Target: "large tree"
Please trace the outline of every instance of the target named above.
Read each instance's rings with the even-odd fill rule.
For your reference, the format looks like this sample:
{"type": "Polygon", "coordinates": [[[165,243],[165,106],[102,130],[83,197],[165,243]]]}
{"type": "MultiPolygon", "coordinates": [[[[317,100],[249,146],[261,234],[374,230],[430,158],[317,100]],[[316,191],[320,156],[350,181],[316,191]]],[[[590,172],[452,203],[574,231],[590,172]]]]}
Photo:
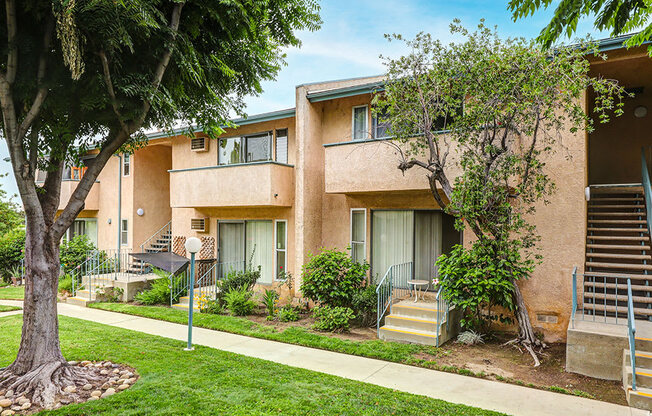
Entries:
{"type": "Polygon", "coordinates": [[[197,124],[210,134],[219,134],[231,112],[243,113],[243,96],[261,93],[261,81],[274,78],[284,61],[283,48],[300,45],[295,30],[316,30],[320,23],[316,0],[233,0],[199,1],[165,0],[22,0],[6,0],[1,12],[0,43],[0,103],[3,119],[3,131],[26,216],[26,283],[21,344],[15,362],[0,371],[0,390],[11,389],[46,407],[51,406],[63,385],[83,383],[92,374],[66,364],[59,345],[56,298],[60,239],[83,208],[85,199],[106,162],[118,151],[128,151],[146,140],[144,129],[155,127],[169,128],[174,123],[197,124]],[[58,215],[62,171],[67,164],[80,165],[79,156],[91,148],[99,150],[64,208],[58,215]],[[48,173],[41,187],[34,184],[37,168],[48,173]]]}
{"type": "MultiPolygon", "coordinates": [[[[14,195],[8,196],[7,192],[2,188],[2,184],[0,182],[0,236],[5,234],[10,231],[23,224],[24,217],[23,213],[18,204],[14,203],[14,195]]],[[[8,176],[8,174],[0,174],[0,179],[8,176]]]]}
{"type": "Polygon", "coordinates": [[[481,23],[477,31],[471,33],[455,22],[450,31],[461,41],[446,45],[424,33],[409,41],[396,34],[389,39],[404,41],[411,52],[397,59],[385,59],[388,70],[383,93],[375,98],[375,108],[382,122],[388,123],[393,142],[401,157],[399,170],[422,169],[428,179],[432,195],[438,204],[456,217],[459,230],[468,227],[478,240],[469,249],[457,248],[440,266],[447,270],[442,283],[447,290],[444,295],[454,302],[463,297],[476,297],[475,305],[487,311],[494,303],[514,311],[519,328],[518,342],[528,350],[538,365],[535,348],[545,346],[535,335],[517,280],[527,278],[539,259],[536,230],[530,222],[538,202],[546,201],[555,187],[546,169],[546,162],[555,151],[563,158],[565,150],[562,138],[584,129],[591,130],[593,121],[582,107],[582,96],[588,88],[595,92],[595,109],[604,122],[611,111],[620,112],[622,89],[615,81],[590,78],[585,48],[561,48],[554,51],[543,51],[532,42],[521,39],[503,39],[481,23]]]}
{"type": "MultiPolygon", "coordinates": [[[[549,47],[563,35],[570,38],[576,31],[581,18],[594,18],[594,28],[601,31],[608,31],[612,37],[633,32],[640,31],[625,42],[628,47],[639,46],[652,38],[652,22],[650,18],[652,14],[652,8],[649,1],[637,0],[562,0],[557,2],[551,21],[542,30],[538,39],[545,47],[549,47]]],[[[509,0],[508,9],[513,13],[513,19],[517,20],[532,15],[541,8],[547,9],[552,4],[554,0],[509,0]]],[[[652,46],[648,50],[652,53],[652,46]]]]}

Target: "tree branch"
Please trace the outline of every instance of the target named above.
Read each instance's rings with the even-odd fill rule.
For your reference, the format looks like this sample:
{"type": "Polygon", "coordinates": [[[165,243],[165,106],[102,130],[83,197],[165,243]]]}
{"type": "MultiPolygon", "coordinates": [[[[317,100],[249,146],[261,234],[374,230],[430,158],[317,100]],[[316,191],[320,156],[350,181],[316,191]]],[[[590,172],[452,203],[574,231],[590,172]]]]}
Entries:
{"type": "Polygon", "coordinates": [[[99,54],[102,64],[104,79],[111,102],[112,107],[115,114],[124,132],[128,135],[130,135],[129,129],[124,121],[120,111],[115,92],[113,84],[107,57],[106,58],[106,54],[103,50],[99,52],[99,54]]]}
{"type": "Polygon", "coordinates": [[[8,46],[6,80],[11,86],[14,83],[17,71],[18,59],[18,53],[16,41],[17,26],[16,19],[16,6],[14,0],[6,0],[5,4],[7,20],[6,24],[7,28],[8,46]]]}

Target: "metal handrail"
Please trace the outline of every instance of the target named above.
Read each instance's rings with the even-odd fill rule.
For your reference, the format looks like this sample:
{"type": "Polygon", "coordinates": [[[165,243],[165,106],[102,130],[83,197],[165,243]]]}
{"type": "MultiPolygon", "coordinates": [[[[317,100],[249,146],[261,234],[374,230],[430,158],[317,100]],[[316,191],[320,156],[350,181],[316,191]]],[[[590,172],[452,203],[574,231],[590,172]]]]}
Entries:
{"type": "Polygon", "coordinates": [[[634,312],[632,293],[631,284],[631,280],[627,279],[628,301],[628,334],[630,354],[630,360],[632,372],[632,390],[636,390],[636,375],[635,352],[635,336],[636,330],[634,312]]]}
{"type": "Polygon", "coordinates": [[[80,264],[76,267],[76,275],[72,275],[72,296],[75,297],[76,293],[79,288],[83,287],[82,283],[84,274],[88,270],[89,264],[92,268],[93,265],[97,260],[101,252],[98,250],[92,250],[87,253],[87,257],[85,261],[80,264]],[[78,278],[81,286],[77,287],[77,282],[78,278]]]}
{"type": "Polygon", "coordinates": [[[385,316],[387,312],[391,315],[393,301],[398,290],[403,294],[411,293],[411,289],[408,282],[413,275],[413,265],[412,261],[393,265],[388,268],[385,274],[376,287],[377,301],[377,335],[379,335],[380,323],[385,316]]]}
{"type": "Polygon", "coordinates": [[[646,211],[646,221],[648,229],[648,232],[652,233],[652,188],[649,171],[647,166],[647,162],[645,157],[644,148],[642,148],[641,153],[641,163],[642,183],[644,192],[646,211]]]}
{"type": "Polygon", "coordinates": [[[162,231],[172,230],[171,229],[171,224],[171,220],[163,226],[153,234],[140,245],[140,251],[141,253],[145,252],[145,251],[144,247],[153,239],[159,237],[162,231]]]}
{"type": "Polygon", "coordinates": [[[380,323],[382,319],[387,311],[391,302],[392,284],[392,267],[390,266],[387,270],[385,274],[378,284],[376,288],[377,304],[377,336],[379,335],[380,323]],[[382,290],[386,284],[388,286],[388,290],[382,290]]]}
{"type": "Polygon", "coordinates": [[[572,304],[571,323],[573,330],[575,326],[574,324],[576,312],[578,304],[577,297],[577,266],[575,266],[573,270],[572,277],[572,304]]]}

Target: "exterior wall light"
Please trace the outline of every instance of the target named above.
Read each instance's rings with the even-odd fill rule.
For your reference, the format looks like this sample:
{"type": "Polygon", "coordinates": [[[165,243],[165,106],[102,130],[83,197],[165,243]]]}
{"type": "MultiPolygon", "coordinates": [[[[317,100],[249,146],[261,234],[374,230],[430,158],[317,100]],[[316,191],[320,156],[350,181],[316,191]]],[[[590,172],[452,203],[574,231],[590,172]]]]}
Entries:
{"type": "Polygon", "coordinates": [[[108,218],[107,223],[110,225],[112,222],[111,218],[108,218]]]}
{"type": "Polygon", "coordinates": [[[136,210],[138,216],[143,216],[144,214],[144,210],[142,208],[138,208],[137,211],[136,210]]]}
{"type": "Polygon", "coordinates": [[[640,118],[642,118],[646,116],[647,114],[647,109],[645,106],[639,105],[641,106],[637,106],[634,110],[634,113],[635,117],[640,118]]]}

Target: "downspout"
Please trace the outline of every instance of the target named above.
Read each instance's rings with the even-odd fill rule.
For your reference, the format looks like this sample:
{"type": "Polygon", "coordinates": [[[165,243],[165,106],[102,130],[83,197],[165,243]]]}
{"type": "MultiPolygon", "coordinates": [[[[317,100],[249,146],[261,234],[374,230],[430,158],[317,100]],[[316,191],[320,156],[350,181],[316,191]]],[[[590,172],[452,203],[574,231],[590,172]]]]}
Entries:
{"type": "Polygon", "coordinates": [[[119,160],[118,173],[119,173],[118,178],[118,212],[117,235],[117,249],[116,253],[118,261],[118,270],[120,270],[120,266],[119,263],[120,259],[121,241],[121,226],[122,222],[121,213],[122,179],[122,155],[118,154],[117,156],[119,160]]]}

